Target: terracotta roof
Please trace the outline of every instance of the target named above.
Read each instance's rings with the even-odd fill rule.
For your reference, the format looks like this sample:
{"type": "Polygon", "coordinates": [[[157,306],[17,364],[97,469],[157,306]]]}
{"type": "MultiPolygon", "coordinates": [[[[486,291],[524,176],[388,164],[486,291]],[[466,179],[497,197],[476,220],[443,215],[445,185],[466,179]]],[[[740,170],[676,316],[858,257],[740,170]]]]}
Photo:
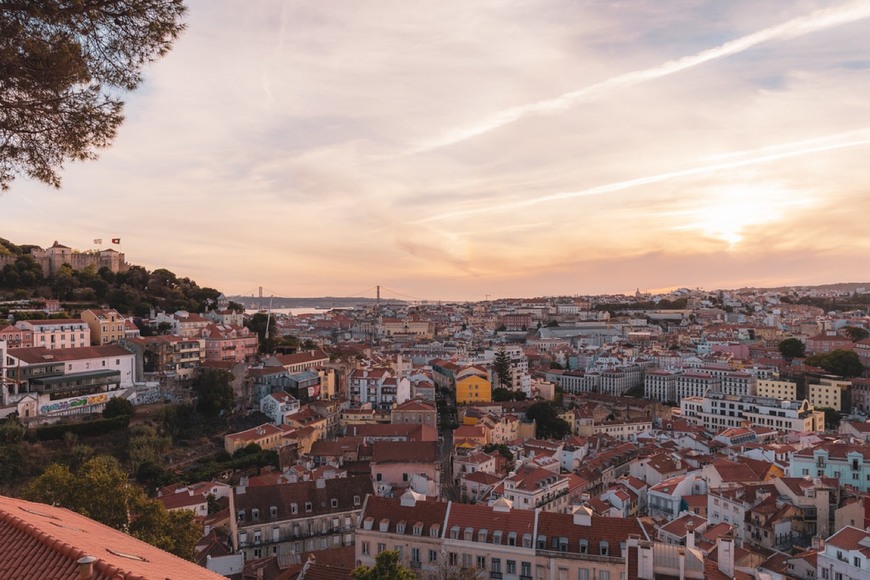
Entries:
{"type": "Polygon", "coordinates": [[[423,463],[434,464],[437,459],[437,442],[433,441],[374,441],[373,446],[372,463],[423,463]]]}
{"type": "Polygon", "coordinates": [[[826,540],[826,544],[845,550],[855,550],[860,551],[866,556],[870,557],[870,546],[865,540],[870,537],[870,532],[859,529],[852,526],[846,526],[826,540]]]}
{"type": "Polygon", "coordinates": [[[362,498],[372,491],[371,477],[360,476],[325,480],[320,482],[314,481],[248,487],[240,494],[238,487],[234,492],[234,500],[236,511],[246,511],[244,522],[239,523],[243,526],[257,525],[258,521],[263,524],[285,520],[309,518],[313,516],[351,511],[361,507],[362,498]],[[258,520],[253,519],[253,509],[259,510],[258,520]],[[359,499],[360,505],[354,502],[355,497],[359,499]],[[332,499],[337,500],[333,508],[332,499]],[[294,504],[297,512],[293,513],[294,504]]]}
{"type": "Polygon", "coordinates": [[[104,345],[106,346],[83,347],[56,349],[50,349],[43,347],[32,347],[12,349],[7,350],[9,355],[29,364],[38,364],[50,362],[63,362],[88,359],[116,357],[133,357],[132,353],[117,345],[104,345]]]}
{"type": "Polygon", "coordinates": [[[0,554],[0,578],[61,578],[73,580],[79,578],[77,560],[86,556],[95,557],[93,579],[138,578],[152,578],[190,580],[202,578],[217,579],[221,576],[81,515],[62,508],[0,496],[0,544],[4,548],[0,554]]]}

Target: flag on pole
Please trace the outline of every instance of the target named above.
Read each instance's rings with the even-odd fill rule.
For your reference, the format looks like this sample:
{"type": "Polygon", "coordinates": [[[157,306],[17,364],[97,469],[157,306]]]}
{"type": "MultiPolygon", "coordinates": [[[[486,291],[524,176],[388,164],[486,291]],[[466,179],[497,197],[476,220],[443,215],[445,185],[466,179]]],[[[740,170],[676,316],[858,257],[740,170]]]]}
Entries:
{"type": "Polygon", "coordinates": [[[112,238],[112,244],[119,244],[121,243],[121,239],[119,238],[112,238]]]}
{"type": "Polygon", "coordinates": [[[102,239],[101,239],[97,238],[99,239],[94,239],[94,243],[95,245],[99,245],[102,244],[102,239]]]}

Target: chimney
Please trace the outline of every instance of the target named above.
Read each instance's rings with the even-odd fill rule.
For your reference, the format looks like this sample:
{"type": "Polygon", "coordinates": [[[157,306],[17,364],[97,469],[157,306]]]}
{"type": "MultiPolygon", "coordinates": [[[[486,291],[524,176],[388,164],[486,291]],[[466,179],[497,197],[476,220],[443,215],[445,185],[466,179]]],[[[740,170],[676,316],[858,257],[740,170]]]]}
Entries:
{"type": "Polygon", "coordinates": [[[695,535],[694,530],[695,526],[693,521],[690,519],[686,524],[686,547],[690,549],[695,549],[695,535]]]}
{"type": "Polygon", "coordinates": [[[729,577],[734,577],[734,535],[733,528],[720,537],[717,542],[718,570],[729,577]]]}
{"type": "Polygon", "coordinates": [[[816,551],[823,551],[825,548],[825,543],[824,538],[818,535],[812,536],[811,548],[816,551]]]}
{"type": "Polygon", "coordinates": [[[680,547],[679,552],[679,580],[686,580],[685,571],[685,548],[680,547]]]}
{"type": "Polygon", "coordinates": [[[92,580],[94,573],[94,563],[97,559],[92,556],[85,556],[77,560],[80,580],[92,580]]]}

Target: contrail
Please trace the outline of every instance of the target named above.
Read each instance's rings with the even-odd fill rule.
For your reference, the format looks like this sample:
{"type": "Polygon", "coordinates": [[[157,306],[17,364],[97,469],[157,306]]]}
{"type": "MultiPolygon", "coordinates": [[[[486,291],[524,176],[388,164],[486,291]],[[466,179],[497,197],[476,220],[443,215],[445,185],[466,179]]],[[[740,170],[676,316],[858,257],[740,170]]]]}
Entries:
{"type": "Polygon", "coordinates": [[[423,152],[455,144],[497,129],[529,115],[562,110],[578,103],[592,101],[620,89],[667,76],[718,59],[740,53],[763,43],[794,38],[870,17],[870,2],[859,0],[840,7],[819,10],[811,13],[730,41],[713,48],[650,68],[623,74],[598,83],[557,97],[507,109],[489,117],[475,125],[455,130],[439,138],[421,144],[411,150],[411,154],[423,152]]]}
{"type": "MultiPolygon", "coordinates": [[[[491,204],[485,207],[454,211],[435,215],[412,222],[417,224],[443,220],[496,210],[512,210],[525,208],[545,203],[581,197],[595,196],[675,179],[705,174],[725,170],[762,164],[799,156],[848,148],[870,145],[870,126],[859,131],[851,131],[841,135],[855,135],[861,134],[863,138],[845,142],[824,144],[762,155],[748,159],[731,161],[676,171],[598,186],[577,191],[556,193],[521,201],[501,205],[494,208],[491,204]]],[[[792,146],[806,143],[802,141],[791,144],[792,146]]],[[[745,155],[751,155],[753,152],[741,152],[745,155]]],[[[760,151],[770,150],[769,146],[760,151]]]]}

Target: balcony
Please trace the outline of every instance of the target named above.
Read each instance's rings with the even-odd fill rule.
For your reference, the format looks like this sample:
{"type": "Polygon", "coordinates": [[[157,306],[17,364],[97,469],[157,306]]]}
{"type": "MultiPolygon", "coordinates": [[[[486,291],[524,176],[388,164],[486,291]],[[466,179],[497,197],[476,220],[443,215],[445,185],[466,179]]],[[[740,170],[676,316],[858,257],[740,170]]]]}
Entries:
{"type": "Polygon", "coordinates": [[[418,561],[414,561],[412,560],[409,564],[411,568],[417,570],[421,569],[422,562],[418,561]]]}

